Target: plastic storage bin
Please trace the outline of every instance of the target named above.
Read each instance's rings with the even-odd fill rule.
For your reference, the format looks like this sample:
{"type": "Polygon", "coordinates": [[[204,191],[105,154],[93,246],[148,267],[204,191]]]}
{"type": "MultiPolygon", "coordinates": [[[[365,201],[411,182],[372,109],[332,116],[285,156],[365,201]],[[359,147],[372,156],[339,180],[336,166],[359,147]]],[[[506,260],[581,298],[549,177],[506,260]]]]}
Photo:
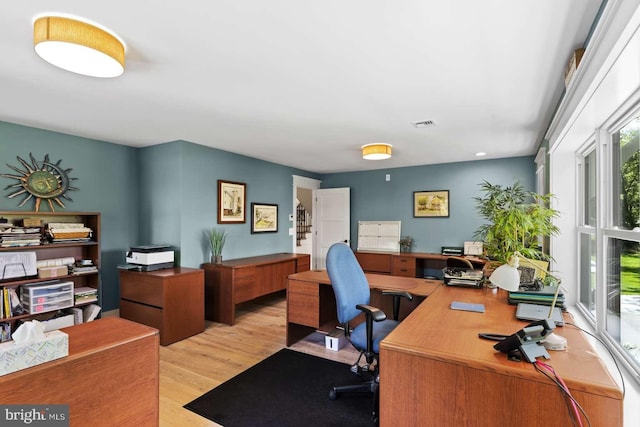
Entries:
{"type": "Polygon", "coordinates": [[[24,285],[20,287],[21,299],[24,308],[28,310],[30,314],[42,313],[66,308],[74,306],[74,284],[70,281],[50,281],[24,285]]]}

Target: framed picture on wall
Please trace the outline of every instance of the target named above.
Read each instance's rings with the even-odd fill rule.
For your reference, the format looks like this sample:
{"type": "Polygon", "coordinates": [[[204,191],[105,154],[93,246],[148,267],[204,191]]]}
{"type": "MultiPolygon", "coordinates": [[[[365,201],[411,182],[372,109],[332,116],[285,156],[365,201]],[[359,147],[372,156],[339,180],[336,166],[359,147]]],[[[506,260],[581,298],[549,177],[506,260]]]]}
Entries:
{"type": "Polygon", "coordinates": [[[252,213],[251,232],[252,233],[277,232],[278,228],[278,204],[252,203],[251,206],[252,213]]]}
{"type": "Polygon", "coordinates": [[[449,190],[440,190],[438,191],[420,191],[414,192],[414,217],[449,217],[449,190]]]}
{"type": "Polygon", "coordinates": [[[235,223],[246,223],[246,184],[237,182],[218,180],[218,223],[232,224],[235,223]]]}

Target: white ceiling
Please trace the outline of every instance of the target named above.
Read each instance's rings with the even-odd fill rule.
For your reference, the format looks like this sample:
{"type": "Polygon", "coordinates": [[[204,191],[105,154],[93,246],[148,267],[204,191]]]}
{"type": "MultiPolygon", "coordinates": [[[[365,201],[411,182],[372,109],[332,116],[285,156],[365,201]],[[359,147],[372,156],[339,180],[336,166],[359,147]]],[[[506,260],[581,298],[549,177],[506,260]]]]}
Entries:
{"type": "Polygon", "coordinates": [[[183,140],[319,173],[376,169],[473,160],[477,151],[485,151],[488,158],[534,155],[564,89],[563,70],[572,51],[583,45],[601,2],[597,0],[270,0],[191,0],[173,1],[129,0],[94,1],[78,0],[0,1],[0,120],[135,147],[183,140]],[[33,18],[45,12],[83,17],[114,31],[126,44],[126,72],[117,79],[99,79],[81,76],[58,69],[35,56],[32,43],[33,18]],[[393,158],[382,161],[367,161],[360,158],[360,145],[375,142],[393,143],[393,158]],[[433,120],[436,125],[423,130],[412,126],[413,121],[433,120]]]}

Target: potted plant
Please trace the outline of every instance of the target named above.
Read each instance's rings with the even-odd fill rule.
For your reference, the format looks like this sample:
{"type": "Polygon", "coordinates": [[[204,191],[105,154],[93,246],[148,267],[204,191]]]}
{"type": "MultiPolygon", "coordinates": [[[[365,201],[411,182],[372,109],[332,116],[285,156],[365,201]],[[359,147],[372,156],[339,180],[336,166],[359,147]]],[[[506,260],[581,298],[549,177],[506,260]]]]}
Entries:
{"type": "Polygon", "coordinates": [[[403,253],[411,252],[412,244],[413,246],[413,241],[412,237],[408,236],[402,236],[399,242],[400,246],[400,252],[405,252],[403,253]]]}
{"type": "Polygon", "coordinates": [[[226,230],[219,228],[213,228],[208,231],[208,235],[211,251],[211,262],[219,265],[222,261],[222,250],[226,241],[226,230]]]}
{"type": "Polygon", "coordinates": [[[487,222],[478,228],[474,237],[484,242],[485,255],[500,264],[508,262],[510,257],[516,252],[521,253],[524,257],[537,260],[549,260],[548,254],[544,253],[540,245],[540,238],[550,237],[559,233],[558,227],[553,224],[553,219],[559,216],[559,211],[549,207],[552,195],[540,195],[532,191],[525,190],[518,180],[511,186],[505,187],[484,181],[480,186],[484,193],[484,197],[475,197],[476,207],[479,213],[487,222]]]}

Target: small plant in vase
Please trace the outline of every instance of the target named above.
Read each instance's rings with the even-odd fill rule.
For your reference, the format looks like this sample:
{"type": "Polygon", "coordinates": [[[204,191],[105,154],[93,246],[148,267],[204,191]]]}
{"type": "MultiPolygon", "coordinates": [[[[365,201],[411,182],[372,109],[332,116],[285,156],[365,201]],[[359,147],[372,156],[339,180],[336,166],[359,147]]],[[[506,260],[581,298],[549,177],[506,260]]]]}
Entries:
{"type": "Polygon", "coordinates": [[[211,262],[219,265],[222,261],[222,250],[226,241],[226,230],[218,228],[213,228],[209,230],[208,235],[210,245],[211,253],[211,262]]]}
{"type": "Polygon", "coordinates": [[[403,253],[411,252],[413,241],[412,237],[408,236],[402,236],[399,242],[400,246],[400,252],[405,252],[403,253]]]}

